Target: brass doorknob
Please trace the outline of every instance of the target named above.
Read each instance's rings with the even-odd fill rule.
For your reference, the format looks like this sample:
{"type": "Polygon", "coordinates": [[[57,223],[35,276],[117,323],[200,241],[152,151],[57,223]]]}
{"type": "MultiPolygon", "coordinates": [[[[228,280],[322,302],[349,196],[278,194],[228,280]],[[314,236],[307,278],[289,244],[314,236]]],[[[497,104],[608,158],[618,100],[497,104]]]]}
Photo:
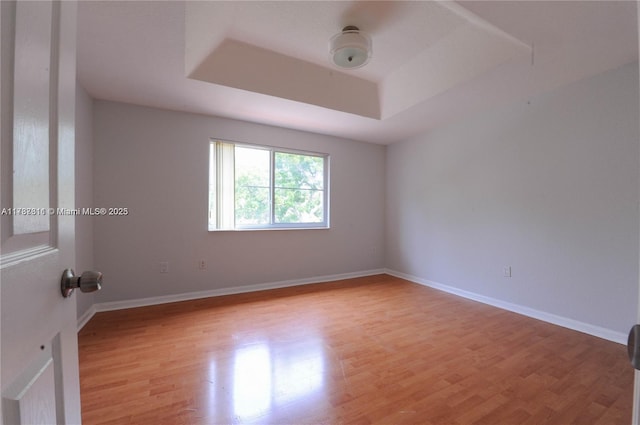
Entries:
{"type": "Polygon", "coordinates": [[[81,292],[93,292],[101,289],[103,276],[101,272],[93,271],[86,271],[81,274],[81,276],[75,276],[73,269],[66,269],[63,273],[61,280],[61,292],[64,298],[68,298],[73,292],[75,288],[79,288],[81,292]]]}

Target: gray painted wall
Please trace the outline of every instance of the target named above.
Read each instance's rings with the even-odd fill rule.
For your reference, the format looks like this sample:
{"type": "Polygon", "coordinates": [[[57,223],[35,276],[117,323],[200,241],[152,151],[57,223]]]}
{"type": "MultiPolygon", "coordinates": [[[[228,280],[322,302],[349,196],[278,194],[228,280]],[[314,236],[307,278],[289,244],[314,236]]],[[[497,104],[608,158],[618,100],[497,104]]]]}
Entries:
{"type": "Polygon", "coordinates": [[[385,147],[320,135],[230,120],[95,100],[94,105],[95,207],[127,207],[131,213],[125,217],[97,217],[94,222],[95,248],[95,267],[104,273],[104,288],[96,297],[99,302],[127,300],[225,288],[371,270],[384,267],[384,215],[385,147]],[[301,149],[330,154],[330,211],[331,229],[228,232],[207,232],[208,180],[208,151],[210,138],[301,149]],[[159,273],[160,261],[169,261],[169,273],[159,273]],[[207,271],[197,270],[200,258],[207,262],[207,271]]]}
{"type": "MultiPolygon", "coordinates": [[[[76,134],[75,161],[76,183],[75,194],[76,208],[93,207],[93,139],[92,116],[93,101],[79,84],[76,84],[76,134]]],[[[76,262],[74,271],[78,274],[84,271],[94,269],[94,249],[93,218],[89,216],[76,216],[76,262]]],[[[82,316],[95,302],[95,293],[83,293],[76,291],[74,296],[76,297],[78,318],[82,316]]]]}
{"type": "Polygon", "coordinates": [[[638,286],[638,196],[639,190],[638,67],[634,64],[559,89],[545,95],[465,119],[405,142],[389,146],[387,153],[387,177],[386,266],[392,270],[496,299],[624,333],[635,323],[638,286]],[[512,266],[512,278],[502,277],[503,266],[512,266]]]}

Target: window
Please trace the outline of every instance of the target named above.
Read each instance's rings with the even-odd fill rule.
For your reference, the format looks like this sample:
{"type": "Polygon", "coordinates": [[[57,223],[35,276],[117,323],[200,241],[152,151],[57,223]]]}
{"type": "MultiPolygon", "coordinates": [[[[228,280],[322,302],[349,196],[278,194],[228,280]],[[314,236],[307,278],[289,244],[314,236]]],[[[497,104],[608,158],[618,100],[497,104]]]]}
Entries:
{"type": "Polygon", "coordinates": [[[210,143],[209,206],[209,230],[263,229],[280,228],[328,228],[328,155],[323,154],[244,144],[215,140],[210,143]]]}

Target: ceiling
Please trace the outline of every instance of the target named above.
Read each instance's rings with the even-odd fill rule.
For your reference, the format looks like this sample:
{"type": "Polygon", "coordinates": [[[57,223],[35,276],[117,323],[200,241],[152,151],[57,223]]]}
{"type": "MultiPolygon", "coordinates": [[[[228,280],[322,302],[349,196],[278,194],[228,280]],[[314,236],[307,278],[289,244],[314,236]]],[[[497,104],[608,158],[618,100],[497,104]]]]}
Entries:
{"type": "Polygon", "coordinates": [[[256,122],[386,145],[415,136],[441,124],[485,108],[526,99],[543,92],[638,60],[636,1],[465,1],[461,2],[403,1],[261,1],[255,2],[89,1],[78,4],[78,77],[82,86],[95,98],[256,122]],[[347,72],[329,63],[328,39],[347,25],[355,25],[372,36],[373,57],[365,67],[347,72]]]}

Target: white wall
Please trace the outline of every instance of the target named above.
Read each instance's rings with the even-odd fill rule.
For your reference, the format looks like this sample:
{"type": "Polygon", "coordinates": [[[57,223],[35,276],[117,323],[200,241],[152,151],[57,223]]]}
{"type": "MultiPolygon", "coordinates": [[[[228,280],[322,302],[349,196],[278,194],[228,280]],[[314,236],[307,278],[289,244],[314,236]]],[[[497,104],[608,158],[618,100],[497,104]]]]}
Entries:
{"type": "MultiPolygon", "coordinates": [[[[75,167],[76,177],[75,200],[77,208],[93,207],[93,131],[92,127],[93,101],[79,84],[76,84],[76,114],[75,118],[76,126],[75,167]]],[[[85,271],[94,269],[94,254],[93,245],[94,241],[93,226],[93,218],[89,216],[77,216],[75,237],[76,249],[76,257],[75,272],[79,274],[85,271]]],[[[95,293],[83,293],[75,291],[77,306],[78,317],[82,317],[93,304],[95,300],[95,293]]]]}
{"type": "Polygon", "coordinates": [[[104,288],[97,296],[97,302],[128,300],[314,277],[379,269],[384,267],[384,212],[385,150],[382,146],[231,120],[95,100],[94,105],[95,207],[127,207],[131,213],[125,217],[99,217],[95,219],[95,267],[104,273],[104,288]],[[237,141],[325,152],[331,154],[331,230],[250,231],[246,232],[207,232],[208,155],[209,141],[212,137],[237,141]],[[159,273],[159,261],[169,261],[169,273],[159,273]],[[199,271],[196,264],[201,258],[207,262],[207,271],[199,271]]]}
{"type": "Polygon", "coordinates": [[[466,119],[408,141],[390,146],[387,152],[387,193],[386,260],[388,268],[411,276],[619,332],[626,333],[636,320],[638,269],[638,183],[639,179],[638,68],[635,64],[582,81],[533,99],[466,119]],[[512,278],[501,277],[504,265],[512,266],[512,278]]]}

